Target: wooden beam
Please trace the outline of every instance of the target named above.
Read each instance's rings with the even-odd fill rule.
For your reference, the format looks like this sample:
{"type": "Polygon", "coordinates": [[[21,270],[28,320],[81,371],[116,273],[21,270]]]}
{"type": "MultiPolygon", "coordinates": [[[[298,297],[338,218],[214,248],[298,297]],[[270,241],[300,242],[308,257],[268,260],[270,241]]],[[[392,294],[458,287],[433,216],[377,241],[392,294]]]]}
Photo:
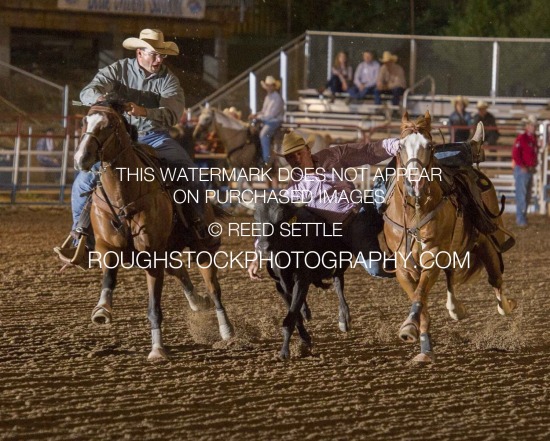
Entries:
{"type": "Polygon", "coordinates": [[[148,28],[159,28],[168,36],[176,36],[188,38],[198,38],[202,39],[220,37],[220,32],[227,37],[232,33],[232,23],[236,17],[236,12],[217,9],[207,9],[205,20],[197,20],[166,17],[108,14],[70,11],[57,9],[57,2],[51,0],[40,2],[33,0],[18,1],[10,0],[4,0],[0,7],[0,24],[10,27],[20,28],[99,33],[110,33],[114,30],[123,34],[138,34],[141,29],[148,28]]]}

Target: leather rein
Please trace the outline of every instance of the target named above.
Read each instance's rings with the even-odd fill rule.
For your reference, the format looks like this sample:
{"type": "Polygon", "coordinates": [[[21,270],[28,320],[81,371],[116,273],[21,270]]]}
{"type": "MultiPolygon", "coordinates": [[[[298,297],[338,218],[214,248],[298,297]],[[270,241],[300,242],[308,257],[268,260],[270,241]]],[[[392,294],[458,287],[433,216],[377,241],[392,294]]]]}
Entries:
{"type": "Polygon", "coordinates": [[[93,132],[86,131],[82,134],[81,139],[86,135],[90,136],[98,145],[98,151],[101,164],[100,170],[97,173],[100,178],[97,183],[97,187],[101,193],[101,198],[95,190],[92,196],[96,206],[104,211],[110,212],[113,217],[112,224],[116,231],[122,234],[122,230],[124,226],[123,221],[130,220],[132,216],[144,210],[148,205],[149,199],[157,193],[162,188],[151,191],[140,196],[135,200],[121,207],[114,206],[111,201],[104,188],[101,179],[103,173],[110,167],[112,168],[115,163],[125,151],[132,147],[131,141],[125,144],[113,158],[108,161],[104,160],[104,153],[111,144],[121,146],[120,138],[121,116],[114,110],[108,107],[98,106],[92,106],[88,113],[97,112],[109,113],[115,116],[115,127],[112,133],[102,142],[93,132]]]}
{"type": "MultiPolygon", "coordinates": [[[[413,206],[407,200],[407,196],[404,192],[402,186],[397,185],[396,181],[400,179],[399,175],[395,180],[391,188],[391,195],[388,191],[387,201],[393,196],[396,186],[401,195],[403,202],[403,220],[401,224],[388,217],[386,213],[383,214],[383,219],[394,227],[402,231],[403,233],[399,242],[398,249],[405,240],[405,256],[407,260],[411,259],[415,269],[421,267],[419,263],[414,260],[411,250],[415,242],[420,245],[423,241],[421,235],[421,229],[430,222],[449,200],[446,196],[443,196],[434,208],[427,213],[412,226],[408,226],[408,221],[406,211],[407,206],[413,206]]],[[[431,142],[431,136],[429,136],[430,142],[427,147],[430,149],[430,155],[426,166],[419,158],[411,158],[402,165],[404,161],[403,152],[404,149],[401,143],[397,159],[398,168],[402,167],[405,168],[412,163],[418,163],[423,171],[430,169],[434,158],[434,149],[435,145],[431,142]]],[[[419,214],[421,206],[419,197],[415,197],[415,217],[419,214]]],[[[403,140],[405,131],[400,135],[403,140]]],[[[418,132],[413,130],[414,134],[418,132]]],[[[411,133],[407,133],[406,136],[411,133]]]]}

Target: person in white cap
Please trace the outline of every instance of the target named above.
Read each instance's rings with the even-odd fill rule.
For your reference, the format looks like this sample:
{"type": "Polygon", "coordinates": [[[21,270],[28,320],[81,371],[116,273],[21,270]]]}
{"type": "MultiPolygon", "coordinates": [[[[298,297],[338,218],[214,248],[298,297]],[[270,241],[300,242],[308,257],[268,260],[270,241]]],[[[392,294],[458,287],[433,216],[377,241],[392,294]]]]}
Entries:
{"type": "MultiPolygon", "coordinates": [[[[135,58],[125,58],[99,70],[91,82],[82,89],[80,97],[83,104],[90,106],[112,97],[125,102],[126,109],[125,116],[128,122],[136,128],[138,133],[138,142],[152,146],[156,151],[159,157],[165,160],[170,168],[189,168],[194,167],[193,161],[177,141],[170,136],[169,129],[178,123],[184,112],[185,106],[184,93],[177,78],[163,63],[167,56],[179,55],[179,47],[173,42],[166,42],[162,31],[155,29],[143,29],[138,38],[128,38],[123,41],[123,47],[135,51],[135,58]]],[[[79,173],[73,184],[71,197],[73,221],[73,235],[76,239],[80,234],[76,229],[87,199],[83,194],[95,189],[98,179],[98,173],[79,173]]],[[[196,229],[204,232],[205,228],[201,223],[201,207],[190,207],[192,222],[196,223],[196,229]]],[[[182,185],[192,185],[199,188],[200,183],[182,183],[182,185]]],[[[99,162],[92,167],[92,171],[99,170],[99,162]]]]}
{"type": "Polygon", "coordinates": [[[272,76],[267,76],[266,79],[261,81],[261,86],[268,92],[263,103],[262,109],[259,113],[250,115],[248,119],[260,119],[263,124],[260,134],[260,140],[262,151],[262,156],[264,163],[268,164],[271,156],[271,141],[274,135],[281,125],[284,117],[284,102],[278,90],[281,86],[281,82],[272,76]]]}
{"type": "Polygon", "coordinates": [[[485,100],[478,101],[476,106],[478,110],[478,114],[474,115],[472,125],[477,126],[478,122],[482,122],[484,124],[485,136],[485,140],[488,145],[497,145],[497,142],[500,135],[494,115],[488,111],[489,105],[485,100]]]}

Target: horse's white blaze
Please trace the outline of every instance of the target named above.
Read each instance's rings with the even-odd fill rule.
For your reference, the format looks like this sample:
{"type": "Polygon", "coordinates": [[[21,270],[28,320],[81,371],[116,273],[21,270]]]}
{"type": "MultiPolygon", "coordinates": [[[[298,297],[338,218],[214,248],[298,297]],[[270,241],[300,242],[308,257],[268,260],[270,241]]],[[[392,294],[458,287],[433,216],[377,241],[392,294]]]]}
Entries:
{"type": "Polygon", "coordinates": [[[85,147],[90,136],[88,132],[92,133],[96,127],[102,128],[107,126],[108,121],[106,116],[98,113],[86,117],[87,126],[86,133],[84,133],[80,141],[77,149],[74,156],[74,160],[75,164],[79,164],[85,152],[85,147]],[[100,125],[103,121],[103,126],[100,125]]]}
{"type": "MultiPolygon", "coordinates": [[[[404,146],[408,161],[414,158],[419,159],[422,163],[426,163],[424,152],[428,141],[422,134],[413,133],[402,140],[404,146]]],[[[413,161],[406,166],[405,174],[407,178],[412,185],[416,193],[420,192],[421,184],[421,178],[424,172],[421,167],[420,163],[413,161]]]]}

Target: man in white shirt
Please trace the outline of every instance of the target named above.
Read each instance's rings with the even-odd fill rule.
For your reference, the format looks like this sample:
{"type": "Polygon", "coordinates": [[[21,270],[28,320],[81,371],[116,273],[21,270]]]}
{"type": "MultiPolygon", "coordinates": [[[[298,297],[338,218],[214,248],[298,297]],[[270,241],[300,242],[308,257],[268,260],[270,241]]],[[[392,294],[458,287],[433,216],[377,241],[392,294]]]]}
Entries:
{"type": "Polygon", "coordinates": [[[358,99],[363,99],[366,95],[370,95],[374,93],[376,86],[376,82],[380,67],[379,62],[375,60],[372,52],[368,50],[363,52],[363,62],[360,63],[356,69],[354,77],[354,86],[349,89],[349,94],[351,98],[358,99]]]}
{"type": "Polygon", "coordinates": [[[261,85],[267,92],[262,109],[259,113],[250,115],[249,119],[257,118],[261,120],[263,124],[262,130],[260,132],[260,140],[262,151],[262,156],[264,163],[268,163],[271,155],[271,141],[274,135],[281,125],[284,117],[284,102],[278,90],[282,84],[272,76],[267,76],[265,81],[261,80],[261,85]]]}

